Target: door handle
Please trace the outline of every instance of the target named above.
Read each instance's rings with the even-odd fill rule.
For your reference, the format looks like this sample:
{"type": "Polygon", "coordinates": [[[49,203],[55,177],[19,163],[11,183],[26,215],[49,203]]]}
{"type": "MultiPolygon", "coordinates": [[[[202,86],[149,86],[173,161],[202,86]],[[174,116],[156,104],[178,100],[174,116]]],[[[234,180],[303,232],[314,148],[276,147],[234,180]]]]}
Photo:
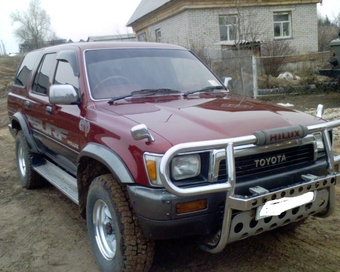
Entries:
{"type": "Polygon", "coordinates": [[[26,108],[30,108],[30,101],[25,101],[24,104],[26,108]]]}
{"type": "Polygon", "coordinates": [[[47,106],[46,109],[46,114],[51,115],[52,113],[52,107],[51,106],[47,106]]]}

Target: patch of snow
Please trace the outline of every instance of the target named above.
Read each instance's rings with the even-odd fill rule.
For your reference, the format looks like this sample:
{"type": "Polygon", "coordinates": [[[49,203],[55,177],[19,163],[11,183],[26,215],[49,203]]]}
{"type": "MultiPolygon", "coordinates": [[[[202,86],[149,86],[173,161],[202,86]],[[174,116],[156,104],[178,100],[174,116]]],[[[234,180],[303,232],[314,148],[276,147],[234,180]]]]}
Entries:
{"type": "Polygon", "coordinates": [[[294,105],[289,103],[278,103],[276,104],[282,106],[287,107],[294,107],[294,105]]]}
{"type": "Polygon", "coordinates": [[[287,72],[283,72],[285,73],[281,73],[277,78],[279,79],[294,80],[300,80],[300,77],[292,74],[293,73],[287,72]]]}

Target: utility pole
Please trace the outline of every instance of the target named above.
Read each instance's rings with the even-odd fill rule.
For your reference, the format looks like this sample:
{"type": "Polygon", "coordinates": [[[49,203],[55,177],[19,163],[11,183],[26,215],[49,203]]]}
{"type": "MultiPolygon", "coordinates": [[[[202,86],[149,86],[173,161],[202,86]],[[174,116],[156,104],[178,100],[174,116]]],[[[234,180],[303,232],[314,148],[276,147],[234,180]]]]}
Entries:
{"type": "Polygon", "coordinates": [[[5,47],[3,42],[4,41],[0,40],[0,56],[7,54],[6,53],[5,47]]]}

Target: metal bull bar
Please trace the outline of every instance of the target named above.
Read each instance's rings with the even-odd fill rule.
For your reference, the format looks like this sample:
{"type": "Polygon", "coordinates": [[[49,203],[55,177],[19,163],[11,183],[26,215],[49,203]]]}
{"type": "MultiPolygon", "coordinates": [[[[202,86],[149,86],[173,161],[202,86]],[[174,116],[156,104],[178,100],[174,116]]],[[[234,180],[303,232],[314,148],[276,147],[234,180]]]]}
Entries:
{"type": "MultiPolygon", "coordinates": [[[[309,134],[321,131],[327,159],[327,166],[330,174],[322,178],[328,180],[332,180],[333,186],[340,174],[335,172],[334,166],[340,164],[340,156],[333,156],[331,138],[328,131],[336,127],[340,126],[340,120],[336,120],[321,124],[308,126],[297,126],[274,129],[256,132],[252,135],[231,138],[227,139],[195,142],[179,144],[172,147],[164,154],[160,164],[160,177],[163,185],[169,192],[179,196],[190,196],[221,192],[226,192],[226,197],[222,227],[219,240],[215,246],[204,245],[203,249],[212,253],[217,253],[222,251],[228,242],[232,212],[233,208],[238,205],[234,195],[236,182],[236,175],[235,164],[234,147],[251,144],[256,145],[266,145],[282,141],[302,138],[309,134]],[[215,149],[221,149],[225,148],[228,176],[228,180],[223,183],[205,185],[191,188],[181,188],[175,185],[170,179],[170,164],[172,159],[181,153],[193,151],[215,149]]],[[[246,202],[237,207],[242,210],[241,206],[250,207],[246,202]]],[[[319,183],[319,179],[315,183],[319,183]]],[[[267,194],[269,195],[273,193],[273,192],[267,194]]],[[[267,196],[265,194],[260,196],[267,196]]]]}

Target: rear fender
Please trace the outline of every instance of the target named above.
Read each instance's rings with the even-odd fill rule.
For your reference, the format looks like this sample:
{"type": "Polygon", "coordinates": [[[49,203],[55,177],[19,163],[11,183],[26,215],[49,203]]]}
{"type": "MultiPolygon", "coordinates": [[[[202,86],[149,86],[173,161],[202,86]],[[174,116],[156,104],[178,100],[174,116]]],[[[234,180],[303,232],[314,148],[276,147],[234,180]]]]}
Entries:
{"type": "Polygon", "coordinates": [[[17,133],[17,131],[22,130],[31,152],[35,153],[39,152],[36,144],[33,138],[32,131],[30,130],[28,125],[22,113],[18,112],[11,117],[11,123],[9,124],[9,128],[11,132],[11,134],[15,137],[17,133]]]}

